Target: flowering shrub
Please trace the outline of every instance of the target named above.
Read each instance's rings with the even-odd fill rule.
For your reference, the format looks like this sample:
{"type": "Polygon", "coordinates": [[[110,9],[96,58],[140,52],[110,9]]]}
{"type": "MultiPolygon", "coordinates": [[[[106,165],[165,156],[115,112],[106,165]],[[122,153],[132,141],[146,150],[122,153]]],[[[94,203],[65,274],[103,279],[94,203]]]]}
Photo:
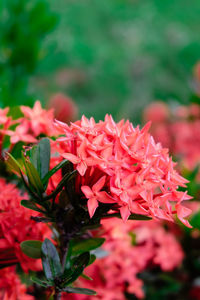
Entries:
{"type": "Polygon", "coordinates": [[[174,164],[168,154],[168,150],[161,147],[161,144],[156,144],[148,132],[150,124],[148,124],[141,130],[133,127],[131,123],[122,121],[116,124],[111,117],[107,115],[104,120],[96,124],[93,118],[89,120],[83,116],[81,120],[73,123],[69,126],[63,123],[57,122],[57,128],[63,136],[57,139],[59,148],[58,151],[64,158],[72,162],[80,175],[80,188],[88,200],[87,204],[90,217],[94,215],[99,203],[113,203],[112,210],[119,210],[123,220],[126,221],[131,213],[136,213],[164,219],[172,221],[174,213],[177,213],[178,217],[185,225],[190,226],[185,217],[190,213],[188,209],[181,205],[181,202],[191,198],[185,193],[177,191],[178,186],[184,187],[187,181],[178,174],[174,168],[174,164]],[[176,204],[174,208],[172,202],[176,204]],[[91,183],[91,175],[93,179],[91,183]]]}
{"type": "Polygon", "coordinates": [[[103,299],[114,299],[114,287],[118,290],[118,299],[124,299],[126,293],[135,295],[141,299],[144,295],[142,288],[142,280],[136,276],[147,267],[155,265],[166,271],[172,270],[180,264],[183,258],[183,252],[173,236],[154,221],[147,227],[143,224],[149,219],[173,221],[176,214],[182,223],[190,227],[187,217],[192,211],[181,203],[191,198],[185,192],[177,190],[179,186],[184,188],[187,181],[178,174],[167,149],[156,143],[148,132],[150,123],[142,129],[133,127],[130,121],[115,123],[111,116],[106,116],[104,121],[95,124],[94,118],[88,119],[83,116],[81,120],[68,125],[58,121],[54,122],[53,110],[43,110],[38,100],[32,108],[21,106],[17,118],[12,116],[7,109],[1,110],[1,135],[2,177],[12,173],[16,173],[9,178],[15,182],[7,182],[4,178],[0,179],[0,186],[3,191],[0,198],[0,265],[5,268],[11,265],[20,265],[18,276],[13,266],[6,270],[14,272],[10,278],[19,282],[12,288],[9,284],[1,289],[3,300],[10,295],[17,300],[16,292],[22,290],[20,297],[32,297],[41,293],[48,298],[58,299],[70,294],[83,294],[85,298],[97,294],[92,288],[96,289],[99,297],[103,299]],[[21,274],[32,271],[32,288],[26,290],[20,281],[21,274]],[[109,255],[92,264],[98,255],[97,249],[106,241],[102,250],[109,255]],[[94,285],[81,279],[81,276],[88,278],[83,271],[87,266],[89,274],[94,277],[94,285]],[[107,290],[105,297],[102,288],[107,290]],[[122,218],[124,222],[113,217],[122,218]],[[18,153],[23,149],[21,157],[18,153]],[[130,220],[145,220],[143,222],[130,220]],[[52,137],[51,141],[47,136],[52,137]],[[129,265],[129,272],[126,271],[129,265]]]}

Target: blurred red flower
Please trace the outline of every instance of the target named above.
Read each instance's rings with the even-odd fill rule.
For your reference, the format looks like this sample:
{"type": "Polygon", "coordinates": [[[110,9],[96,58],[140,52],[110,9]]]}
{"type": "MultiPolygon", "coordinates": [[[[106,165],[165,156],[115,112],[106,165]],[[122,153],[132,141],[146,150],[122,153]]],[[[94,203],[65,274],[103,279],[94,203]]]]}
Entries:
{"type": "Polygon", "coordinates": [[[54,115],[56,119],[63,122],[68,123],[71,121],[77,120],[76,119],[78,115],[78,109],[75,103],[67,96],[61,93],[59,93],[54,95],[49,99],[48,106],[49,108],[53,108],[54,112],[54,115]]]}

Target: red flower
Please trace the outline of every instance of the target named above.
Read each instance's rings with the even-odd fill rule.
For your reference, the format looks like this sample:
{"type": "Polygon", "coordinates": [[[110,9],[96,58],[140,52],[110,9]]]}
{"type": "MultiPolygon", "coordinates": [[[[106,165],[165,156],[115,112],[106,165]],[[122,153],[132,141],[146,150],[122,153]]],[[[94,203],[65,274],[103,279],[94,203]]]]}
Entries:
{"type": "Polygon", "coordinates": [[[71,121],[73,121],[77,118],[78,110],[78,109],[75,103],[67,96],[61,93],[60,93],[53,95],[50,99],[48,105],[49,108],[53,108],[54,112],[54,115],[57,120],[68,123],[71,121]]]}
{"type": "Polygon", "coordinates": [[[21,110],[24,115],[26,120],[28,120],[29,124],[29,130],[33,135],[35,137],[39,136],[40,134],[44,134],[48,136],[52,136],[54,134],[53,125],[52,127],[54,117],[53,110],[53,109],[48,110],[42,109],[40,101],[36,101],[33,108],[31,109],[30,107],[26,106],[20,106],[21,110]]]}
{"type": "Polygon", "coordinates": [[[99,258],[90,266],[86,269],[85,273],[94,279],[90,281],[79,278],[76,283],[77,287],[82,287],[92,289],[97,291],[97,296],[69,295],[63,294],[63,299],[68,299],[86,300],[90,299],[111,300],[126,300],[125,292],[136,295],[137,298],[142,299],[146,296],[143,290],[143,281],[137,277],[139,273],[145,271],[154,266],[158,266],[164,271],[171,271],[175,268],[180,266],[184,256],[181,247],[172,233],[166,231],[159,222],[153,221],[148,221],[148,227],[146,221],[128,221],[124,224],[120,219],[113,218],[102,221],[102,226],[103,236],[106,240],[102,247],[105,252],[105,257],[99,258]],[[134,245],[132,244],[134,236],[134,245]]]}
{"type": "Polygon", "coordinates": [[[63,136],[57,140],[57,151],[63,157],[71,161],[80,174],[80,179],[76,179],[85,187],[82,187],[82,191],[88,200],[88,208],[91,218],[100,202],[110,203],[115,202],[117,211],[120,211],[122,217],[125,221],[129,217],[130,213],[137,213],[172,221],[175,213],[178,213],[178,217],[186,226],[190,226],[186,219],[186,211],[181,205],[182,201],[191,198],[185,193],[176,192],[179,186],[184,187],[187,181],[177,173],[173,166],[175,166],[168,154],[168,150],[155,143],[153,137],[148,132],[150,124],[147,124],[141,131],[138,127],[134,128],[130,121],[115,123],[111,116],[107,115],[104,120],[96,124],[93,118],[89,119],[83,116],[81,120],[69,125],[56,121],[56,128],[63,136]],[[93,188],[97,182],[101,185],[94,192],[93,188]],[[89,179],[93,176],[93,180],[89,179]]]}
{"type": "Polygon", "coordinates": [[[0,265],[12,264],[20,262],[22,268],[26,273],[29,270],[34,270],[36,271],[41,269],[41,264],[40,260],[35,260],[30,258],[23,253],[20,248],[20,243],[26,240],[30,240],[34,239],[39,240],[43,240],[45,236],[49,236],[50,231],[47,226],[43,223],[36,223],[29,218],[35,213],[25,208],[20,205],[20,201],[24,198],[14,184],[6,183],[4,179],[0,178],[0,187],[1,191],[0,198],[0,265]]]}
{"type": "Polygon", "coordinates": [[[1,270],[0,271],[0,300],[32,300],[35,298],[32,296],[27,294],[26,287],[25,285],[21,283],[19,278],[15,271],[15,268],[13,267],[8,267],[10,268],[5,268],[1,270]]]}

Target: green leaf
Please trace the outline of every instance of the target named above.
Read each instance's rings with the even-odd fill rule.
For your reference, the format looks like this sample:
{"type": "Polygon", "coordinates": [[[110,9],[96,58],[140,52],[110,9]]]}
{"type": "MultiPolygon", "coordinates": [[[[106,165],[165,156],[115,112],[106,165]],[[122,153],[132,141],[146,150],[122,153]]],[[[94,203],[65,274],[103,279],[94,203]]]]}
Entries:
{"type": "Polygon", "coordinates": [[[95,259],[96,261],[96,257],[93,253],[92,255],[91,253],[90,258],[88,265],[92,265],[90,264],[94,263],[95,259]]]}
{"type": "Polygon", "coordinates": [[[26,170],[28,179],[30,184],[32,188],[34,188],[37,193],[42,194],[44,192],[44,188],[38,172],[37,170],[31,162],[26,158],[24,158],[24,163],[26,170]]]}
{"type": "Polygon", "coordinates": [[[41,258],[41,252],[42,242],[38,240],[29,240],[22,242],[20,245],[21,249],[23,252],[23,253],[32,258],[36,259],[41,258]]]}
{"type": "Polygon", "coordinates": [[[57,251],[54,245],[53,244],[49,239],[45,239],[45,240],[42,245],[42,262],[44,271],[47,279],[49,280],[53,280],[58,277],[62,274],[62,269],[59,256],[57,251]]]}
{"type": "Polygon", "coordinates": [[[99,247],[104,243],[105,239],[103,238],[90,238],[88,239],[76,241],[74,239],[72,242],[72,255],[75,255],[83,253],[89,251],[93,250],[99,247]]]}
{"type": "Polygon", "coordinates": [[[30,150],[30,161],[34,166],[38,172],[39,174],[40,172],[40,166],[38,156],[38,145],[34,145],[30,150]]]}
{"type": "Polygon", "coordinates": [[[144,215],[136,214],[131,214],[128,219],[131,220],[150,220],[153,218],[144,215]]]}
{"type": "Polygon", "coordinates": [[[197,213],[193,215],[190,221],[190,223],[192,226],[192,227],[200,230],[200,212],[197,212],[197,213]]]}
{"type": "Polygon", "coordinates": [[[63,285],[64,287],[72,283],[83,273],[84,269],[88,266],[90,258],[90,256],[89,252],[86,252],[71,260],[71,269],[65,269],[64,276],[66,279],[63,283],[63,285]]]}
{"type": "Polygon", "coordinates": [[[93,279],[85,274],[83,272],[81,275],[82,279],[83,278],[90,281],[93,281],[93,279]]]}
{"type": "Polygon", "coordinates": [[[29,209],[40,212],[41,213],[45,213],[45,211],[44,211],[36,206],[36,205],[33,201],[29,200],[21,200],[21,205],[29,209]]]}
{"type": "Polygon", "coordinates": [[[62,161],[47,173],[42,180],[43,184],[46,185],[50,177],[52,176],[65,165],[69,163],[69,161],[65,159],[62,161]]]}
{"type": "Polygon", "coordinates": [[[42,138],[39,143],[38,145],[39,159],[40,164],[40,168],[39,172],[41,179],[43,179],[49,171],[50,157],[50,143],[49,138],[42,138]]]}
{"type": "Polygon", "coordinates": [[[61,290],[64,291],[68,293],[75,293],[79,294],[92,295],[96,295],[96,292],[94,290],[82,288],[74,288],[70,287],[66,287],[63,289],[61,290]]]}
{"type": "Polygon", "coordinates": [[[65,175],[60,182],[54,191],[54,192],[47,196],[42,199],[47,200],[54,198],[52,197],[54,197],[62,190],[66,182],[68,182],[77,174],[77,170],[74,170],[74,171],[68,174],[65,174],[65,175]]]}
{"type": "MultiPolygon", "coordinates": [[[[137,214],[131,214],[128,219],[129,220],[151,220],[152,218],[148,216],[137,214]]],[[[108,218],[117,217],[121,219],[121,217],[120,213],[113,213],[105,215],[104,214],[103,218],[108,218]]]]}
{"type": "Polygon", "coordinates": [[[6,163],[9,169],[15,173],[17,173],[20,177],[21,175],[21,170],[22,168],[18,162],[10,153],[6,152],[6,163]]]}
{"type": "Polygon", "coordinates": [[[75,257],[72,261],[72,269],[75,269],[79,267],[80,266],[82,266],[84,269],[87,265],[88,267],[88,264],[90,260],[90,253],[88,252],[84,252],[86,253],[83,253],[77,257],[75,257]]]}
{"type": "Polygon", "coordinates": [[[31,277],[31,281],[40,286],[45,287],[49,287],[53,285],[52,282],[44,280],[42,280],[34,276],[35,277],[31,277]]]}

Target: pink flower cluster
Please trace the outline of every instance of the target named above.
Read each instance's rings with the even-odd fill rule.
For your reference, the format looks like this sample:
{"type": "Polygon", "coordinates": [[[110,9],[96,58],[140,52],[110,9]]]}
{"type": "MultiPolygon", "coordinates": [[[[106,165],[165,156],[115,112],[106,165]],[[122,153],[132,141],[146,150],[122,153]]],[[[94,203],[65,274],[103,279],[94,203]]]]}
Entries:
{"type": "Polygon", "coordinates": [[[84,195],[87,199],[88,210],[91,218],[100,203],[112,203],[115,211],[120,211],[123,220],[126,221],[131,213],[135,213],[163,219],[173,221],[175,213],[186,226],[190,226],[188,222],[185,218],[190,214],[190,210],[182,205],[182,201],[190,198],[186,192],[177,191],[179,186],[184,187],[187,181],[177,173],[174,168],[175,164],[169,156],[167,149],[162,148],[161,144],[155,142],[153,138],[148,132],[150,126],[149,122],[142,130],[138,127],[134,128],[132,124],[128,121],[123,120],[116,124],[110,115],[106,115],[105,120],[95,123],[94,118],[88,119],[83,116],[81,120],[69,125],[56,121],[56,128],[63,136],[57,139],[57,150],[63,158],[67,159],[73,163],[79,174],[78,182],[84,195]]]}
{"type": "Polygon", "coordinates": [[[171,110],[167,105],[161,102],[154,102],[145,110],[144,115],[144,122],[151,120],[153,124],[151,130],[152,135],[154,136],[155,140],[161,142],[164,147],[168,147],[171,153],[181,160],[182,164],[189,169],[193,169],[200,161],[200,106],[196,104],[192,104],[189,106],[178,106],[175,110],[171,110]]]}
{"type": "Polygon", "coordinates": [[[23,253],[20,248],[20,243],[26,240],[42,240],[50,235],[50,230],[45,223],[35,223],[35,221],[31,220],[31,216],[37,215],[37,213],[27,209],[20,205],[20,201],[25,198],[20,193],[20,192],[15,185],[10,183],[6,183],[5,179],[0,178],[0,191],[1,189],[0,198],[0,266],[6,264],[10,265],[15,264],[19,262],[24,272],[28,272],[30,270],[37,271],[41,269],[41,261],[30,258],[23,253]]]}
{"type": "MultiPolygon", "coordinates": [[[[124,224],[118,219],[113,219],[111,220],[104,220],[102,223],[104,234],[102,235],[106,238],[106,242],[103,244],[103,248],[108,255],[103,258],[95,260],[95,263],[88,267],[86,271],[87,275],[92,277],[94,281],[88,281],[80,279],[76,282],[77,286],[83,286],[97,291],[97,296],[91,297],[79,295],[71,296],[70,299],[86,300],[89,299],[114,300],[126,300],[125,293],[126,292],[137,295],[135,296],[140,299],[144,298],[143,281],[136,276],[144,270],[158,266],[164,271],[171,271],[180,265],[184,257],[183,252],[179,244],[173,235],[165,230],[163,228],[157,221],[149,221],[147,226],[146,222],[136,221],[138,222],[130,221],[124,224]],[[134,246],[133,243],[133,237],[134,239],[134,246]]],[[[63,300],[66,299],[63,294],[63,300]]]]}
{"type": "Polygon", "coordinates": [[[36,138],[41,134],[49,136],[53,136],[55,132],[53,124],[54,118],[53,109],[47,111],[47,110],[42,109],[40,102],[36,101],[33,108],[26,106],[21,106],[20,108],[21,112],[24,116],[19,119],[13,120],[11,116],[8,116],[9,108],[0,109],[0,141],[1,147],[4,140],[5,136],[10,136],[10,140],[11,146],[19,142],[32,143],[38,142],[36,138]]]}
{"type": "Polygon", "coordinates": [[[3,300],[32,300],[35,298],[32,296],[27,294],[27,289],[25,285],[21,283],[21,282],[16,272],[14,267],[9,267],[0,270],[0,299],[3,300]]]}

